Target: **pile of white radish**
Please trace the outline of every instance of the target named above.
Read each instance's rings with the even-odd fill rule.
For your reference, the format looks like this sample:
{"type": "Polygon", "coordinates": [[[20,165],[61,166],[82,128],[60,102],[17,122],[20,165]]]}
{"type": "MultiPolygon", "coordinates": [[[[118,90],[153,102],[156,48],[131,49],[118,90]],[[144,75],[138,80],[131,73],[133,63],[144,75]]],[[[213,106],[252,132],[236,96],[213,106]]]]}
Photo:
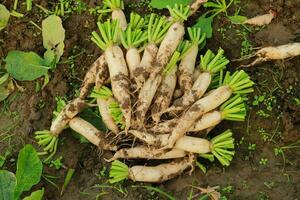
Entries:
{"type": "Polygon", "coordinates": [[[206,134],[223,120],[242,121],[246,118],[246,109],[244,103],[246,93],[252,92],[253,83],[245,71],[224,72],[229,61],[220,47],[218,51],[204,50],[206,36],[199,28],[191,27],[185,28],[184,23],[206,0],[197,0],[190,6],[176,5],[172,8],[169,7],[170,17],[161,16],[153,14],[143,17],[135,13],[131,14],[128,23],[122,10],[124,6],[122,0],[104,0],[105,8],[102,12],[112,12],[112,17],[106,21],[97,23],[98,30],[93,32],[91,39],[98,47],[102,49],[103,53],[90,68],[85,77],[81,88],[79,97],[68,103],[59,98],[50,131],[37,131],[35,137],[44,150],[43,154],[50,154],[46,161],[50,160],[57,150],[59,134],[68,127],[74,130],[100,149],[114,152],[113,156],[106,161],[111,162],[110,181],[112,183],[127,179],[144,182],[160,182],[168,180],[180,174],[189,167],[193,170],[198,157],[211,159],[216,158],[223,166],[229,166],[235,153],[233,133],[229,129],[219,134],[206,134]],[[85,109],[91,110],[100,116],[108,131],[104,132],[99,130],[89,122],[82,118],[80,113],[85,109]],[[119,160],[134,159],[160,160],[161,164],[153,166],[148,160],[146,165],[133,166],[129,167],[119,160]]]}

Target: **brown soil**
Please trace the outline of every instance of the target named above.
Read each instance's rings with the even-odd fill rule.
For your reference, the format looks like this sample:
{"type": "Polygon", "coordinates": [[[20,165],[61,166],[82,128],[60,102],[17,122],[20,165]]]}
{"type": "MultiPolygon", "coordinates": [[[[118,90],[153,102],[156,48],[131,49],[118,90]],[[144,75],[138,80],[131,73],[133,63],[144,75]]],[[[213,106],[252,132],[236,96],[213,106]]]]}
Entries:
{"type": "MultiPolygon", "coordinates": [[[[295,200],[300,198],[300,153],[299,148],[284,150],[285,162],[281,156],[274,156],[274,148],[290,145],[300,139],[300,106],[296,104],[294,98],[300,98],[300,57],[283,61],[269,62],[246,70],[257,84],[255,92],[249,99],[249,116],[246,122],[242,123],[224,122],[211,133],[216,134],[230,127],[234,131],[237,144],[236,155],[230,167],[223,168],[216,162],[212,164],[200,159],[209,167],[206,175],[197,168],[190,177],[187,172],[163,184],[154,185],[173,195],[178,199],[187,199],[192,185],[202,187],[219,185],[222,189],[233,185],[231,192],[222,192],[228,199],[247,200],[259,199],[286,200],[295,200]],[[276,98],[269,111],[264,105],[252,106],[253,96],[264,94],[276,98]],[[258,110],[263,110],[271,116],[263,118],[257,114],[258,110]],[[252,151],[248,149],[249,143],[256,144],[256,149],[252,151]],[[268,158],[266,165],[259,164],[261,158],[268,158]],[[268,137],[267,141],[263,141],[263,136],[268,137]]],[[[11,171],[15,171],[15,164],[12,158],[16,159],[19,149],[27,142],[35,145],[32,132],[49,128],[53,110],[55,106],[55,96],[66,96],[69,100],[74,97],[89,66],[102,52],[89,40],[91,31],[95,30],[97,17],[86,11],[80,14],[70,14],[64,20],[63,24],[66,30],[66,46],[62,61],[66,61],[69,57],[82,52],[74,61],[74,65],[64,64],[59,64],[54,72],[48,85],[40,92],[35,92],[35,82],[18,82],[27,91],[12,94],[5,103],[0,104],[1,108],[0,123],[0,156],[8,149],[13,152],[4,167],[11,171]]],[[[68,200],[93,199],[103,191],[108,193],[100,198],[107,199],[163,199],[164,197],[140,188],[131,187],[134,185],[143,185],[128,181],[122,185],[123,189],[128,191],[126,196],[114,189],[108,188],[100,189],[108,178],[96,176],[104,166],[110,167],[102,158],[111,156],[106,152],[101,156],[96,148],[89,144],[81,144],[71,135],[69,131],[65,131],[62,135],[57,155],[63,156],[63,163],[68,167],[75,168],[76,172],[64,195],[60,197],[60,192],[44,179],[35,188],[46,187],[45,199],[63,199],[68,200]]],[[[243,0],[241,4],[241,14],[250,17],[267,12],[271,9],[278,11],[278,17],[268,26],[249,34],[249,40],[254,47],[273,45],[278,45],[300,40],[300,0],[243,0]]],[[[31,20],[40,26],[43,18],[42,12],[38,8],[34,7],[31,13],[27,14],[22,18],[11,17],[9,24],[5,31],[0,31],[0,59],[4,58],[10,50],[34,51],[42,55],[43,49],[41,32],[27,22],[31,20]]],[[[209,40],[206,48],[217,50],[220,46],[224,49],[229,59],[239,59],[243,39],[236,30],[241,30],[242,26],[232,25],[222,16],[215,19],[213,38],[209,40]],[[224,33],[220,32],[220,28],[226,29],[224,33]]],[[[53,181],[61,187],[66,173],[65,169],[57,170],[44,166],[44,173],[59,177],[53,181]]],[[[127,11],[135,10],[142,13],[147,7],[134,1],[127,0],[124,5],[129,5],[127,11]]],[[[35,2],[50,9],[53,1],[37,0],[35,2]]],[[[12,8],[13,1],[3,0],[7,8],[12,8]]],[[[84,0],[91,7],[97,4],[95,0],[84,0]]],[[[230,67],[231,71],[236,69],[239,63],[233,62],[230,67]]],[[[24,5],[19,10],[26,14],[24,5]]],[[[187,24],[194,24],[196,17],[187,24]]],[[[234,13],[234,5],[228,13],[234,13]]],[[[194,194],[200,193],[194,188],[194,194]]],[[[37,81],[42,84],[42,79],[37,81]]]]}

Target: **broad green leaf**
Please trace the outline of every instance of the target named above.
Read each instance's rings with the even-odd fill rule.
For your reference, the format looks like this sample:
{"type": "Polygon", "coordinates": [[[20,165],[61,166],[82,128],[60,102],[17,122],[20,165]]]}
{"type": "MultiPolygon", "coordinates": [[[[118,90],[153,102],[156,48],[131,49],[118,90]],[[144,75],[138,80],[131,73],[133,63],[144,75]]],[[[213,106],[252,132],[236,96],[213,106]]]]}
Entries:
{"type": "Polygon", "coordinates": [[[62,55],[64,50],[65,30],[62,25],[62,21],[59,16],[52,15],[43,20],[42,23],[42,28],[43,44],[45,49],[50,50],[54,50],[54,51],[57,56],[57,62],[62,55]]]}
{"type": "Polygon", "coordinates": [[[5,59],[7,72],[15,79],[21,81],[31,81],[36,79],[47,74],[49,69],[45,60],[35,53],[33,52],[11,51],[10,51],[5,59]]]}
{"type": "Polygon", "coordinates": [[[241,24],[248,19],[247,18],[247,17],[239,15],[235,15],[233,16],[228,16],[229,20],[234,24],[241,24]]]}
{"type": "Polygon", "coordinates": [[[10,17],[10,13],[4,5],[0,4],[0,31],[6,27],[8,23],[10,17]]]}
{"type": "Polygon", "coordinates": [[[40,189],[42,190],[38,190],[34,192],[32,192],[30,196],[24,198],[23,200],[42,200],[42,198],[44,194],[44,188],[40,189]]]}
{"type": "Polygon", "coordinates": [[[175,4],[179,4],[188,5],[192,2],[194,1],[192,0],[151,0],[150,5],[151,6],[154,8],[159,9],[167,8],[167,6],[171,6],[172,8],[175,4]]]}
{"type": "Polygon", "coordinates": [[[17,179],[17,185],[15,189],[15,199],[18,199],[22,193],[22,192],[30,190],[32,186],[36,185],[40,180],[42,172],[43,166],[41,161],[38,156],[37,152],[33,146],[28,144],[28,145],[21,149],[18,156],[17,167],[16,177],[17,179]]]}
{"type": "Polygon", "coordinates": [[[203,16],[199,17],[195,25],[194,26],[194,27],[201,28],[201,32],[204,33],[206,33],[206,37],[209,38],[213,37],[212,36],[212,30],[213,32],[212,25],[213,19],[212,17],[208,17],[208,19],[205,15],[201,15],[203,16]]]}
{"type": "Polygon", "coordinates": [[[14,199],[14,191],[16,184],[16,178],[14,174],[6,170],[0,170],[0,199],[3,200],[10,200],[14,199]]]}

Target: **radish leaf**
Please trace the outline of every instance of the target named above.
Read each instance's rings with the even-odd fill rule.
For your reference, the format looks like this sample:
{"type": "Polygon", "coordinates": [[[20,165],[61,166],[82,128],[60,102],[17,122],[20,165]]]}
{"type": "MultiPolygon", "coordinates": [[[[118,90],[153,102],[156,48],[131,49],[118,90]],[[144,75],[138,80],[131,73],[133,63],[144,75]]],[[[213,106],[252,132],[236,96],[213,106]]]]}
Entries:
{"type": "Polygon", "coordinates": [[[233,16],[228,16],[228,19],[234,24],[241,24],[248,19],[247,18],[247,17],[239,15],[235,15],[233,16]]]}
{"type": "Polygon", "coordinates": [[[44,194],[44,188],[40,189],[42,190],[38,190],[34,192],[32,192],[30,196],[24,198],[23,200],[42,200],[42,198],[44,194]]]}
{"type": "Polygon", "coordinates": [[[175,4],[179,4],[188,5],[194,0],[151,0],[150,5],[151,6],[154,8],[159,9],[167,8],[167,6],[173,7],[175,4]]]}
{"type": "Polygon", "coordinates": [[[4,5],[0,4],[0,30],[4,29],[6,27],[10,17],[10,13],[4,5]]]}
{"type": "Polygon", "coordinates": [[[58,62],[63,53],[64,49],[65,31],[65,30],[62,25],[62,21],[59,16],[52,15],[43,20],[42,24],[42,28],[43,44],[45,49],[47,49],[46,53],[45,53],[44,57],[51,62],[53,59],[55,54],[56,56],[56,62],[58,62]]]}
{"type": "Polygon", "coordinates": [[[33,52],[11,51],[10,51],[5,59],[7,72],[15,79],[21,81],[31,81],[36,79],[47,74],[49,69],[48,64],[45,60],[35,53],[33,52]]]}
{"type": "Polygon", "coordinates": [[[17,181],[17,185],[15,189],[15,199],[19,199],[20,195],[25,191],[29,191],[33,185],[36,185],[40,180],[42,173],[43,166],[41,160],[40,160],[36,151],[33,146],[28,144],[22,149],[20,151],[18,156],[17,167],[16,177],[17,181]]]}
{"type": "Polygon", "coordinates": [[[206,15],[205,14],[198,18],[198,19],[196,23],[193,27],[200,28],[201,28],[201,32],[206,34],[206,38],[211,38],[212,36],[212,31],[213,31],[212,27],[213,17],[206,17],[206,15]]]}
{"type": "Polygon", "coordinates": [[[16,184],[16,178],[14,174],[8,171],[4,170],[0,170],[0,194],[1,200],[10,200],[14,199],[14,191],[16,184]]]}

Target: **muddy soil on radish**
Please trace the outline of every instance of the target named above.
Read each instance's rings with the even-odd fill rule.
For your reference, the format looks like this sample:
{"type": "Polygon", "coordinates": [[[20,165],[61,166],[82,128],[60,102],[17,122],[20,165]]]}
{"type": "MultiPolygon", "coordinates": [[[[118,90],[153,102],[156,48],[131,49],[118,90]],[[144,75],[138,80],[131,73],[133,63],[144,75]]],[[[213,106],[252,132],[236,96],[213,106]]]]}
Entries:
{"type": "MultiPolygon", "coordinates": [[[[216,162],[212,164],[205,160],[198,160],[208,166],[206,175],[197,168],[190,177],[187,171],[179,177],[162,184],[153,185],[181,199],[187,199],[193,186],[199,187],[220,186],[222,193],[229,199],[254,199],[295,200],[300,197],[300,148],[283,148],[284,154],[274,155],[275,148],[288,146],[300,140],[300,106],[297,102],[300,98],[300,57],[284,61],[270,62],[246,70],[257,84],[255,88],[255,93],[248,99],[249,116],[245,123],[224,122],[211,132],[212,136],[231,127],[235,135],[237,147],[235,157],[231,165],[227,168],[223,168],[216,162]],[[253,104],[255,96],[263,95],[267,99],[257,106],[253,104]],[[251,144],[256,144],[256,148],[251,148],[251,144]]],[[[26,142],[35,145],[32,132],[49,128],[55,103],[55,96],[65,96],[70,100],[78,93],[78,89],[88,67],[102,52],[89,40],[91,31],[96,29],[95,23],[98,16],[90,15],[88,11],[84,11],[80,14],[71,14],[64,17],[64,27],[66,31],[65,51],[61,62],[51,77],[49,84],[41,92],[36,92],[37,82],[42,85],[43,79],[31,82],[17,82],[26,91],[13,93],[4,103],[0,104],[0,156],[8,149],[11,153],[4,167],[11,171],[15,171],[15,161],[19,150],[26,142]]],[[[45,199],[63,199],[67,200],[92,199],[104,192],[102,199],[164,199],[164,197],[136,186],[147,185],[128,182],[108,188],[107,175],[109,165],[103,159],[112,156],[107,152],[100,152],[93,146],[89,144],[81,144],[67,129],[61,136],[57,156],[63,156],[63,162],[66,167],[75,169],[75,174],[63,196],[60,195],[60,191],[43,178],[40,184],[33,189],[42,187],[46,190],[45,199]],[[100,171],[104,172],[104,176],[100,175],[100,171]]],[[[247,36],[253,47],[272,45],[279,45],[295,41],[300,42],[300,0],[242,0],[240,14],[250,17],[265,13],[270,9],[276,10],[278,14],[277,18],[269,25],[259,30],[255,30],[247,36]]],[[[42,12],[35,6],[31,13],[22,18],[11,18],[5,31],[0,31],[0,58],[3,66],[3,59],[10,50],[34,51],[42,55],[43,49],[41,32],[27,22],[32,21],[39,25],[44,17],[42,12]]],[[[206,47],[216,51],[220,46],[224,49],[227,57],[231,60],[239,58],[244,47],[241,45],[245,38],[242,33],[243,27],[238,25],[232,25],[223,15],[215,19],[214,28],[214,36],[208,42],[206,47]]],[[[43,173],[58,177],[52,180],[61,188],[67,169],[56,170],[45,165],[43,173]]],[[[134,1],[126,0],[127,12],[134,10],[142,13],[149,8],[140,1],[134,1]]],[[[51,9],[52,1],[38,0],[34,2],[51,9]]],[[[229,69],[233,70],[239,67],[240,62],[231,62],[229,69]]],[[[95,0],[85,1],[88,7],[92,7],[98,4],[95,0]]],[[[3,1],[7,8],[12,8],[12,1],[3,1]]],[[[21,4],[20,11],[26,13],[25,6],[21,4]]],[[[188,22],[189,26],[194,23],[197,16],[188,22]]],[[[200,191],[193,188],[193,195],[197,195],[200,191]]],[[[228,11],[234,14],[234,6],[228,11]]],[[[204,11],[200,9],[199,14],[204,11]]]]}

